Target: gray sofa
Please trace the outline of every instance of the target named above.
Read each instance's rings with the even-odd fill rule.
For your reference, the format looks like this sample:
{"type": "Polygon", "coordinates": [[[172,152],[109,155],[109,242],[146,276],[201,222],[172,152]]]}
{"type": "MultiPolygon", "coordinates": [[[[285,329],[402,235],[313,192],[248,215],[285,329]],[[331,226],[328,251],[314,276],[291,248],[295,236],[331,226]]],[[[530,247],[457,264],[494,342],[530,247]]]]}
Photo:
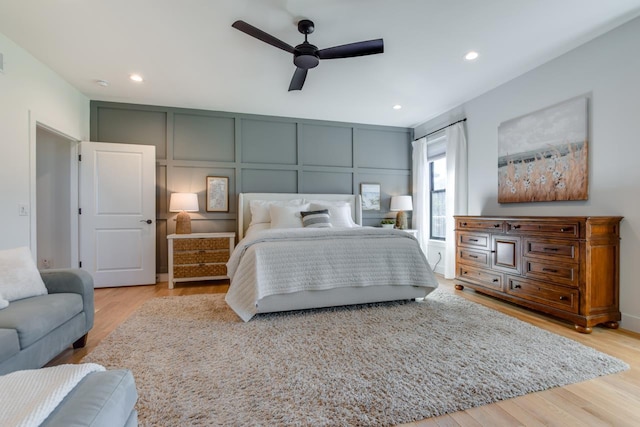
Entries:
{"type": "Polygon", "coordinates": [[[41,275],[48,291],[47,295],[37,296],[11,302],[8,307],[0,310],[0,375],[19,370],[40,368],[72,344],[76,348],[84,347],[88,331],[93,327],[94,317],[94,298],[93,279],[87,272],[78,269],[42,270],[41,275]]]}
{"type": "MultiPolygon", "coordinates": [[[[71,345],[78,349],[86,344],[87,334],[94,324],[94,289],[91,275],[80,269],[43,270],[40,272],[49,294],[10,302],[8,307],[0,310],[0,375],[19,370],[40,368],[71,345]]],[[[40,426],[53,427],[87,426],[96,427],[133,427],[138,425],[137,412],[134,407],[138,397],[133,376],[129,370],[108,370],[91,373],[81,380],[40,426]]],[[[0,405],[0,425],[2,418],[2,409],[0,405]]]]}

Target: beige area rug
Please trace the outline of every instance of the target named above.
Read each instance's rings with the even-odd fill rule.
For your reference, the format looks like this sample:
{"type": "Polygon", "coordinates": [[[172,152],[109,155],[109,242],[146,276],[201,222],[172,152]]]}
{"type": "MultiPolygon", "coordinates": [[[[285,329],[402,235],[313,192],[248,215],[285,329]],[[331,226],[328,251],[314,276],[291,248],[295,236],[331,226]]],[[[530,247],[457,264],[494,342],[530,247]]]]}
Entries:
{"type": "Polygon", "coordinates": [[[243,323],[225,303],[223,294],[163,297],[148,301],[82,361],[102,364],[108,368],[130,368],[135,376],[139,397],[137,406],[141,426],[253,426],[257,425],[338,426],[388,426],[431,417],[629,369],[625,363],[576,342],[548,332],[459,297],[435,290],[424,302],[388,303],[255,316],[249,323],[243,323]]]}

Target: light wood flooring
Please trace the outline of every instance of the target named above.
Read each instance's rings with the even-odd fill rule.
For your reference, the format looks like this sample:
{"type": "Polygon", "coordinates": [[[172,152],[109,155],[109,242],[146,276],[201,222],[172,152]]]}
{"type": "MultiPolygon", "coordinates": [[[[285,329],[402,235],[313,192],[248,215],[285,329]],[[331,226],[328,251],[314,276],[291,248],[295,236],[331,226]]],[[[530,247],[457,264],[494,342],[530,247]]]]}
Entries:
{"type": "MultiPolygon", "coordinates": [[[[563,387],[548,390],[496,403],[406,425],[412,427],[445,426],[640,426],[640,335],[622,330],[613,330],[597,327],[588,335],[577,333],[570,324],[483,295],[470,290],[456,291],[451,282],[440,278],[442,289],[510,315],[552,332],[572,339],[623,360],[632,367],[629,371],[563,387]]],[[[77,363],[90,352],[113,330],[147,300],[158,296],[226,292],[229,283],[221,282],[178,284],[170,291],[165,283],[148,286],[95,289],[95,324],[89,335],[86,347],[78,350],[68,349],[49,364],[77,363]]]]}

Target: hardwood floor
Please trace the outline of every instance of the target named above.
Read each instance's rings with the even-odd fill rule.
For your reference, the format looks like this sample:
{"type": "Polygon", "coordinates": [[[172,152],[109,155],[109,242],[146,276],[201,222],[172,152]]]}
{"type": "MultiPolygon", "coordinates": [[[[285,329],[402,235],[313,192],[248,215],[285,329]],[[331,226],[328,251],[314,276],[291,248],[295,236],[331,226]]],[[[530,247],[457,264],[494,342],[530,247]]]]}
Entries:
{"type": "MultiPolygon", "coordinates": [[[[596,326],[592,334],[586,335],[575,332],[571,324],[488,297],[470,290],[456,291],[450,281],[440,278],[441,289],[510,315],[552,332],[569,338],[621,359],[632,367],[629,371],[563,387],[548,390],[505,401],[404,425],[409,427],[447,426],[640,426],[640,335],[620,329],[616,331],[596,326]]],[[[68,349],[48,364],[77,363],[90,352],[112,331],[148,299],[163,296],[226,292],[229,282],[179,284],[170,291],[165,283],[149,286],[95,289],[95,325],[90,333],[86,347],[78,350],[68,349]]]]}

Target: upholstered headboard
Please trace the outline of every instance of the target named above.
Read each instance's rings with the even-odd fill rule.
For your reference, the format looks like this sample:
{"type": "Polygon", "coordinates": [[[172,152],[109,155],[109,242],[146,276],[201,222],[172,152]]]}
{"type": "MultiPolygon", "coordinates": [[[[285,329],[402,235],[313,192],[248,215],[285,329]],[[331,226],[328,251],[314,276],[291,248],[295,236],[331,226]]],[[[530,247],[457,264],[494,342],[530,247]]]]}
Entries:
{"type": "Polygon", "coordinates": [[[315,200],[338,201],[344,201],[350,203],[352,210],[352,218],[356,224],[362,225],[362,214],[361,195],[339,194],[311,194],[289,193],[240,193],[238,197],[238,240],[242,239],[251,221],[251,211],[249,206],[250,200],[266,200],[283,201],[296,199],[315,200]]]}

